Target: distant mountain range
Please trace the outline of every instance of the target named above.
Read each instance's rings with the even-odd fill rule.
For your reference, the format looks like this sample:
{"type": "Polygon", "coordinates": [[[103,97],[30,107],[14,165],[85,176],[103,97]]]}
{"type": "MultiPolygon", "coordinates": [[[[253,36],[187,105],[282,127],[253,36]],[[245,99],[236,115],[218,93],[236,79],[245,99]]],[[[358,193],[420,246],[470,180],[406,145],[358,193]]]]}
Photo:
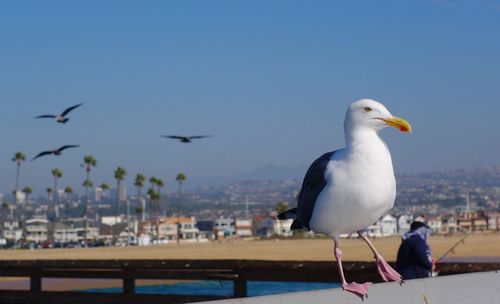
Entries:
{"type": "Polygon", "coordinates": [[[290,167],[268,164],[245,174],[230,176],[219,176],[199,178],[194,178],[190,179],[188,188],[195,188],[201,186],[218,186],[235,182],[245,181],[262,180],[275,180],[298,179],[302,179],[307,169],[307,166],[297,167],[290,167]]]}
{"type": "MultiPolygon", "coordinates": [[[[289,167],[272,164],[268,164],[242,175],[226,176],[216,176],[190,179],[187,186],[191,189],[201,186],[219,186],[236,182],[247,181],[280,180],[295,179],[302,180],[308,167],[306,165],[298,167],[289,167]]],[[[496,185],[500,186],[500,165],[494,165],[490,166],[485,166],[466,169],[460,169],[443,171],[427,172],[415,174],[402,174],[397,176],[407,179],[411,177],[418,178],[436,179],[459,180],[469,181],[474,180],[476,184],[481,184],[489,186],[496,185]]]]}

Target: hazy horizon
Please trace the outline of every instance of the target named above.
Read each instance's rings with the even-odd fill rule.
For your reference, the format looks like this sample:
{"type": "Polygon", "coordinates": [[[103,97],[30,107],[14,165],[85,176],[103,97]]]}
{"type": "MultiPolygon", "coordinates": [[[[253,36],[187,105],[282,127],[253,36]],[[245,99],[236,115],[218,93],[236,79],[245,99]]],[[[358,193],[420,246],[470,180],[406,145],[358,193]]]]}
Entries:
{"type": "Polygon", "coordinates": [[[85,171],[80,166],[85,155],[93,155],[99,163],[90,177],[96,186],[105,181],[114,186],[113,171],[118,165],[127,168],[126,184],[130,189],[136,173],[162,178],[170,190],[176,187],[174,179],[178,172],[184,172],[191,179],[244,175],[269,164],[294,168],[305,168],[322,153],[344,147],[343,120],[348,103],[361,98],[372,98],[384,103],[391,112],[410,121],[415,132],[406,135],[393,129],[384,130],[381,134],[391,150],[396,174],[403,174],[458,169],[499,164],[500,136],[497,132],[500,101],[500,6],[492,2],[428,1],[414,2],[389,1],[348,3],[287,1],[217,2],[188,1],[168,2],[102,1],[68,2],[64,1],[0,3],[0,67],[0,98],[2,106],[0,164],[0,193],[12,192],[15,181],[15,164],[10,161],[16,151],[23,151],[29,160],[22,165],[20,188],[29,185],[40,195],[53,184],[50,169],[59,168],[65,173],[58,185],[70,185],[81,194],[85,171]],[[70,114],[70,121],[65,125],[32,117],[42,114],[56,114],[79,101],[85,104],[70,114]],[[80,148],[66,151],[61,157],[48,156],[29,162],[40,151],[56,148],[65,144],[81,144],[80,148]],[[215,136],[186,144],[159,137],[163,134],[197,135],[210,134],[215,136]]]}

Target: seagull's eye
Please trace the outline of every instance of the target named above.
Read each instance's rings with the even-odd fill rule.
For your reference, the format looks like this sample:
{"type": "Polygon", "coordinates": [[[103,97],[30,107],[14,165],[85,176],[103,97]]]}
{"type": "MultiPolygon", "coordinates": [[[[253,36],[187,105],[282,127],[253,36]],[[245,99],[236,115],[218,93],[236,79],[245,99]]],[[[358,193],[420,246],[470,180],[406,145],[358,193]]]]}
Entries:
{"type": "Polygon", "coordinates": [[[370,107],[364,107],[364,111],[367,112],[371,112],[373,109],[370,107]]]}

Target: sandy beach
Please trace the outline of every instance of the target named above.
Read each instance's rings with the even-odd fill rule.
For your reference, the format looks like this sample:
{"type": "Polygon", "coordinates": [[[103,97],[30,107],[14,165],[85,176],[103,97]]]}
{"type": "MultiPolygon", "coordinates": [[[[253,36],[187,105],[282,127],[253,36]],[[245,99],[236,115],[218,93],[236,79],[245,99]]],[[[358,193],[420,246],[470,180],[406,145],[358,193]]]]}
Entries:
{"type": "MultiPolygon", "coordinates": [[[[235,240],[222,242],[181,244],[141,247],[115,247],[68,249],[14,250],[0,250],[0,259],[5,260],[40,259],[181,259],[242,259],[334,261],[332,253],[333,245],[330,239],[297,239],[295,240],[271,240],[257,241],[235,240]]],[[[500,256],[500,234],[471,234],[449,257],[458,258],[462,257],[479,256],[485,257],[500,256]]],[[[103,288],[120,287],[122,283],[118,280],[64,279],[45,279],[43,283],[44,290],[83,290],[93,288],[103,288]]],[[[341,241],[344,256],[346,261],[371,261],[373,257],[367,246],[361,241],[357,239],[346,239],[341,241]]],[[[375,245],[388,260],[395,260],[398,247],[400,243],[400,237],[373,239],[375,245]]],[[[434,236],[429,240],[435,257],[439,257],[463,237],[461,236],[446,237],[442,236],[434,236]]],[[[29,285],[27,278],[0,278],[0,289],[27,289],[29,285]]],[[[149,285],[172,284],[180,281],[172,281],[138,280],[137,285],[149,285]]]]}
{"type": "MultiPolygon", "coordinates": [[[[294,260],[333,261],[333,242],[328,239],[297,239],[295,240],[275,240],[253,241],[238,240],[207,243],[173,244],[157,246],[139,247],[135,246],[129,247],[114,247],[66,249],[16,250],[0,250],[0,259],[5,260],[36,259],[248,259],[271,260],[294,260]]],[[[486,256],[500,256],[500,234],[496,233],[490,234],[473,234],[466,239],[464,244],[459,245],[449,257],[486,256]]],[[[369,261],[373,259],[372,255],[366,244],[357,239],[340,240],[345,260],[358,261],[369,261]]],[[[395,260],[401,237],[378,238],[372,241],[387,260],[395,260]]],[[[441,236],[431,236],[430,243],[435,257],[439,257],[462,237],[458,235],[449,237],[441,236]]]]}

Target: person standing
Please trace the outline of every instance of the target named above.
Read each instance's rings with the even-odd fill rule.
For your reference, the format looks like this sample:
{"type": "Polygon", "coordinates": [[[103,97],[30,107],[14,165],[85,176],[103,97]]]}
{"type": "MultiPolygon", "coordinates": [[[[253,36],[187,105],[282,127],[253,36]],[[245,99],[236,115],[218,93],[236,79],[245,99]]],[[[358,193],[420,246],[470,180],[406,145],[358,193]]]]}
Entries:
{"type": "Polygon", "coordinates": [[[431,249],[428,242],[428,238],[431,232],[429,226],[419,221],[415,221],[410,225],[410,230],[403,235],[401,244],[399,248],[397,256],[396,269],[402,276],[404,280],[431,277],[434,266],[431,253],[431,249]]]}

